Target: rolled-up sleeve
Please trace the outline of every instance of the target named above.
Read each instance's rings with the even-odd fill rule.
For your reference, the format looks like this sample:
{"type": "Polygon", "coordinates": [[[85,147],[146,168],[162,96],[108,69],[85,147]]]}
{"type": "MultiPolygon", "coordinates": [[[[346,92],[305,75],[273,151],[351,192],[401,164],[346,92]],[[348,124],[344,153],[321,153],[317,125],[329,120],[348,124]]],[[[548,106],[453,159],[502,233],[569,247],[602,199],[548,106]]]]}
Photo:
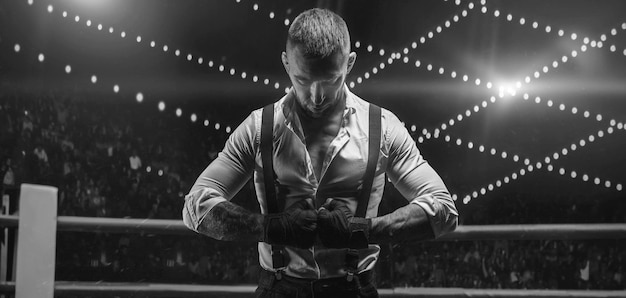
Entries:
{"type": "Polygon", "coordinates": [[[202,233],[203,231],[198,230],[202,222],[211,209],[218,203],[232,199],[251,177],[254,170],[257,134],[257,128],[260,114],[256,110],[242,122],[229,137],[223,149],[215,160],[209,164],[197,179],[189,192],[186,196],[182,214],[184,224],[191,230],[202,233]]]}
{"type": "Polygon", "coordinates": [[[384,136],[383,140],[388,157],[387,173],[389,178],[396,188],[411,204],[415,204],[423,208],[429,219],[435,238],[452,231],[456,228],[458,221],[458,212],[449,192],[441,178],[422,156],[408,132],[396,116],[388,112],[383,114],[385,126],[384,136]]]}

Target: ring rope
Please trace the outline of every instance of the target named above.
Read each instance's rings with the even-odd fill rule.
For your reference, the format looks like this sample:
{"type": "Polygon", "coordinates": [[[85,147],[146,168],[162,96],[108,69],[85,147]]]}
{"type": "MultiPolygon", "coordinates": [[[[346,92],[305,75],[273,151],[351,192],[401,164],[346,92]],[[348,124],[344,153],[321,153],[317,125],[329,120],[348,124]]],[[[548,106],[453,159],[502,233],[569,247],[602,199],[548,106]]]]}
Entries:
{"type": "MultiPolygon", "coordinates": [[[[456,230],[437,239],[441,241],[476,240],[496,240],[500,239],[517,240],[533,240],[552,239],[556,240],[615,239],[626,239],[626,223],[596,223],[594,224],[525,224],[503,225],[459,225],[456,230]]],[[[71,216],[57,216],[57,227],[58,231],[87,232],[134,233],[169,234],[195,234],[184,225],[181,220],[149,219],[81,217],[71,216]]],[[[18,227],[19,223],[18,215],[0,215],[0,227],[18,227]]]]}
{"type": "MultiPolygon", "coordinates": [[[[84,282],[56,281],[55,286],[55,296],[79,296],[108,297],[120,295],[125,296],[141,297],[145,296],[154,297],[248,297],[255,292],[256,286],[252,285],[239,285],[235,286],[219,285],[166,284],[105,282],[84,282]]],[[[626,290],[542,290],[490,289],[440,288],[388,288],[378,290],[380,297],[420,297],[461,298],[471,297],[476,298],[518,298],[522,297],[539,298],[591,297],[596,298],[621,298],[626,297],[626,290]]],[[[13,293],[15,289],[15,282],[0,283],[0,293],[13,293]]]]}
{"type": "MultiPolygon", "coordinates": [[[[459,226],[455,231],[437,239],[438,241],[475,240],[490,240],[505,239],[514,240],[567,239],[626,239],[626,224],[545,224],[523,225],[479,225],[459,226]]],[[[100,282],[55,281],[54,286],[55,295],[107,297],[114,295],[130,295],[156,297],[204,297],[208,296],[225,297],[249,297],[257,287],[253,285],[239,285],[235,286],[150,283],[100,282]]],[[[604,297],[609,298],[626,297],[626,291],[622,290],[613,291],[605,290],[534,290],[488,289],[440,288],[394,288],[390,289],[379,289],[380,297],[448,297],[452,298],[465,297],[530,297],[534,298],[549,297],[553,298],[576,297],[604,297]]],[[[86,232],[136,233],[172,234],[195,234],[184,226],[181,220],[79,217],[73,216],[57,216],[57,231],[86,232]]],[[[15,215],[0,215],[0,227],[19,228],[19,217],[15,215]]],[[[15,293],[15,282],[0,282],[0,293],[15,293]]]]}

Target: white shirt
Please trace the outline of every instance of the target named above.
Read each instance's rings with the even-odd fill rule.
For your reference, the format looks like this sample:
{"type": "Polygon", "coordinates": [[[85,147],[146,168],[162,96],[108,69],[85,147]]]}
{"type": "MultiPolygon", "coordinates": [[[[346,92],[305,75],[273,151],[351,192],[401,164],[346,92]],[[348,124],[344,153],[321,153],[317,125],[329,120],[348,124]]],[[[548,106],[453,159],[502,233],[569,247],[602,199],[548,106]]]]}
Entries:
{"type": "MultiPolygon", "coordinates": [[[[361,99],[344,86],[347,96],[342,125],[337,135],[331,142],[323,162],[320,180],[316,178],[310,156],[306,148],[299,118],[294,109],[297,104],[292,90],[274,104],[273,160],[277,181],[286,193],[285,208],[304,198],[313,198],[316,210],[329,198],[344,198],[352,212],[356,212],[356,196],[361,186],[368,158],[369,103],[361,99]]],[[[386,109],[382,109],[381,134],[381,146],[377,167],[367,210],[366,217],[376,217],[382,197],[386,174],[397,189],[409,201],[422,207],[428,215],[435,238],[456,228],[458,213],[447,189],[439,176],[422,157],[409,133],[396,116],[386,109]]],[[[192,230],[202,233],[202,220],[212,207],[219,203],[232,198],[250,178],[254,179],[256,193],[262,214],[267,214],[260,146],[260,137],[262,108],[252,112],[231,135],[217,158],[201,174],[186,197],[183,212],[183,222],[192,230]]],[[[290,276],[315,279],[345,276],[345,249],[327,249],[317,244],[309,249],[285,247],[290,258],[285,273],[290,276]]],[[[373,269],[380,251],[379,245],[372,245],[360,251],[359,272],[373,269]]],[[[266,270],[273,271],[270,244],[259,242],[260,265],[266,270]]]]}

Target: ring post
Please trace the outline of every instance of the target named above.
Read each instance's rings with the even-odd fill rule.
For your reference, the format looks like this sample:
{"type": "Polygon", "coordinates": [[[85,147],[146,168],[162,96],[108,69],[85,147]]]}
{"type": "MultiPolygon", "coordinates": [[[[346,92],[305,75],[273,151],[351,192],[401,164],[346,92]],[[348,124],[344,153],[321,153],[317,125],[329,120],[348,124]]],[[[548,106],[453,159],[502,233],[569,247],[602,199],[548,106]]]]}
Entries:
{"type": "Polygon", "coordinates": [[[57,222],[57,194],[58,190],[56,187],[27,184],[22,184],[21,189],[19,207],[19,220],[17,250],[16,287],[16,298],[53,298],[54,292],[55,260],[55,253],[57,222]]]}

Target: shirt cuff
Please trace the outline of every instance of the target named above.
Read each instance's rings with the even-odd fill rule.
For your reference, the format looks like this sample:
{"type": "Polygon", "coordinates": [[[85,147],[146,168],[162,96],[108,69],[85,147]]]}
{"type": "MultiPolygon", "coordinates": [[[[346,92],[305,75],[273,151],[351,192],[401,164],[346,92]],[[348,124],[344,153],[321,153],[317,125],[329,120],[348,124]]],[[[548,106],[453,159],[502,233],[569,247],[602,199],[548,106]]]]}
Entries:
{"type": "Polygon", "coordinates": [[[410,203],[415,204],[419,206],[424,210],[428,217],[435,238],[437,238],[445,232],[443,228],[444,225],[441,217],[442,215],[441,204],[430,194],[414,198],[410,203]]]}
{"type": "Polygon", "coordinates": [[[198,232],[198,228],[204,218],[215,205],[224,201],[227,201],[220,193],[213,189],[209,188],[203,188],[190,193],[185,196],[185,202],[183,210],[183,221],[186,226],[193,231],[198,232]]]}

